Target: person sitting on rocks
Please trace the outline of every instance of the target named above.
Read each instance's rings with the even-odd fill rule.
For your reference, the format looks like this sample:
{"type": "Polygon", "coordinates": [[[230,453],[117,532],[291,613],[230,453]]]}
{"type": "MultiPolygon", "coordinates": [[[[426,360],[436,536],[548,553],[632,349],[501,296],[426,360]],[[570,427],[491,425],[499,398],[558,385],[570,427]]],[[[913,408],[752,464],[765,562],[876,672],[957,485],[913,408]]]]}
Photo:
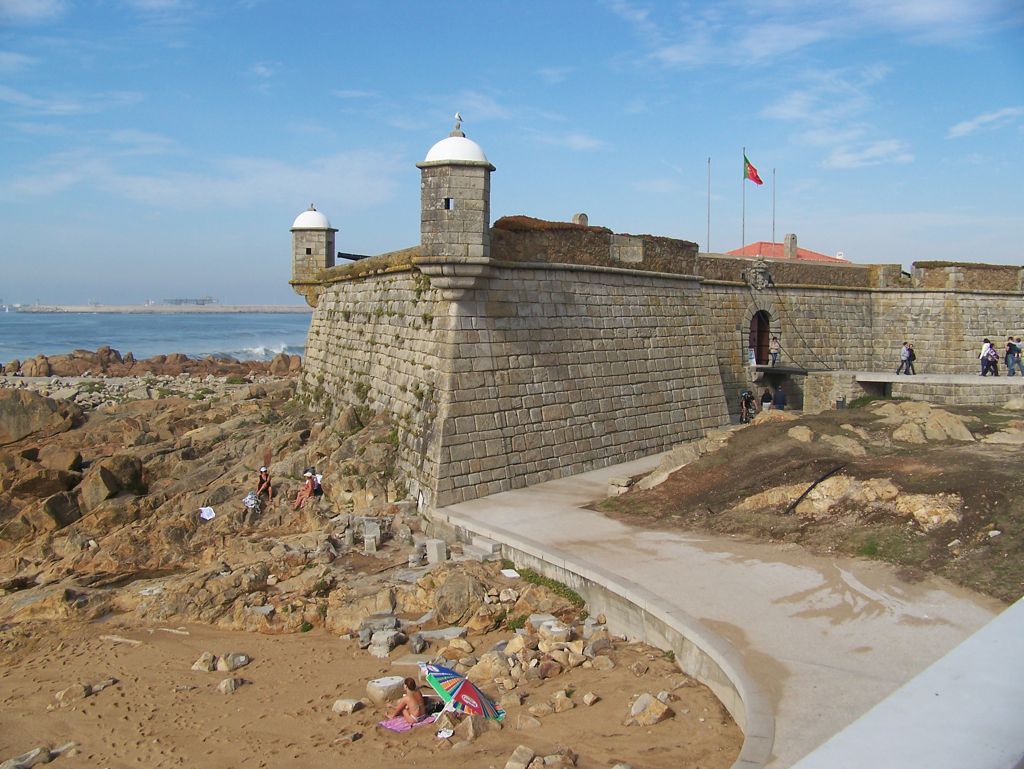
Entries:
{"type": "Polygon", "coordinates": [[[415,724],[424,718],[427,714],[424,699],[418,688],[416,681],[410,677],[406,677],[403,682],[404,694],[389,714],[389,718],[394,718],[401,715],[408,723],[415,724]]]}
{"type": "Polygon", "coordinates": [[[310,469],[304,472],[305,482],[303,486],[297,494],[294,505],[294,509],[300,509],[304,502],[315,495],[316,481],[313,473],[310,469]]]}
{"type": "Polygon", "coordinates": [[[273,488],[269,472],[267,467],[264,466],[259,468],[258,483],[256,491],[257,496],[266,496],[267,500],[272,502],[273,494],[273,488]]]}

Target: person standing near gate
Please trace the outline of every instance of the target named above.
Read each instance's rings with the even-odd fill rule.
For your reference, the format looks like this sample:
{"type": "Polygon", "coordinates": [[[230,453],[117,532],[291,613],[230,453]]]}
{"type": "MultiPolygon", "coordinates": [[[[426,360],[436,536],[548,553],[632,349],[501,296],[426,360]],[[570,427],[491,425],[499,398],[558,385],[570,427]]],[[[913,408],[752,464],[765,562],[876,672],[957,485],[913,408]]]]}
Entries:
{"type": "Polygon", "coordinates": [[[777,336],[772,336],[769,347],[769,349],[771,360],[771,366],[776,366],[778,363],[779,356],[781,352],[781,345],[777,336]]]}

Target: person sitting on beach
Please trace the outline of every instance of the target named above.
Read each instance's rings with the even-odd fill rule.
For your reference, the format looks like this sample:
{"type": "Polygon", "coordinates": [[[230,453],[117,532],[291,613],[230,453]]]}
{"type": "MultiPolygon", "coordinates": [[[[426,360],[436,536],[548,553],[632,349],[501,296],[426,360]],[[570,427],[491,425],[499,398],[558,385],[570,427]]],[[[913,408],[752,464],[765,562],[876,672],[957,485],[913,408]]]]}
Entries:
{"type": "Polygon", "coordinates": [[[389,718],[394,718],[401,715],[408,723],[415,724],[424,718],[427,714],[424,699],[418,688],[416,681],[410,677],[405,677],[403,684],[405,694],[389,714],[389,718]]]}
{"type": "Polygon", "coordinates": [[[257,496],[266,496],[268,501],[272,501],[273,495],[273,488],[269,472],[267,467],[264,466],[259,468],[258,482],[256,492],[257,496]]]}

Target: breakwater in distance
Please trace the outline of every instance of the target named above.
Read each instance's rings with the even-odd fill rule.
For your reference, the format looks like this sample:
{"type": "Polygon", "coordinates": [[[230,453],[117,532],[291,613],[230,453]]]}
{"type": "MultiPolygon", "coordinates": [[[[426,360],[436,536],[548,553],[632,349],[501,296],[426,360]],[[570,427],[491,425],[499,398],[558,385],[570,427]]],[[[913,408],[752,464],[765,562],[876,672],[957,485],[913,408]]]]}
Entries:
{"type": "Polygon", "coordinates": [[[130,314],[184,314],[239,313],[282,314],[312,314],[312,309],[307,305],[232,305],[210,304],[204,305],[182,304],[100,305],[52,305],[36,304],[16,307],[14,311],[22,313],[107,313],[130,314]]]}

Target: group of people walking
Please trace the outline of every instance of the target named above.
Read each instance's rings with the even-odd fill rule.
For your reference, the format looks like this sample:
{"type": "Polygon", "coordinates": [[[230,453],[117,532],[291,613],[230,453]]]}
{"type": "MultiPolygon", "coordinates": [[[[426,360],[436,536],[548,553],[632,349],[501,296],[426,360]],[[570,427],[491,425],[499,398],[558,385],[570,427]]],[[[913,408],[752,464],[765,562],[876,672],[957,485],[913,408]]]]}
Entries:
{"type": "MultiPolygon", "coordinates": [[[[1009,336],[1003,350],[1002,358],[1007,370],[1007,376],[1014,376],[1017,371],[1024,377],[1024,365],[1022,365],[1022,352],[1024,348],[1020,337],[1009,336]]],[[[999,376],[998,366],[1000,358],[1000,354],[993,343],[987,337],[983,342],[979,357],[980,365],[980,376],[992,375],[999,376]]]]}
{"type": "MultiPolygon", "coordinates": [[[[1024,364],[1022,364],[1022,354],[1024,347],[1020,337],[1009,336],[1001,353],[988,338],[984,339],[979,357],[980,367],[980,376],[999,376],[999,361],[1003,361],[1006,367],[1008,376],[1013,376],[1018,372],[1024,377],[1024,364]]],[[[901,374],[912,375],[916,374],[914,363],[916,359],[916,354],[912,343],[904,341],[900,354],[899,362],[895,374],[901,374]]]]}

